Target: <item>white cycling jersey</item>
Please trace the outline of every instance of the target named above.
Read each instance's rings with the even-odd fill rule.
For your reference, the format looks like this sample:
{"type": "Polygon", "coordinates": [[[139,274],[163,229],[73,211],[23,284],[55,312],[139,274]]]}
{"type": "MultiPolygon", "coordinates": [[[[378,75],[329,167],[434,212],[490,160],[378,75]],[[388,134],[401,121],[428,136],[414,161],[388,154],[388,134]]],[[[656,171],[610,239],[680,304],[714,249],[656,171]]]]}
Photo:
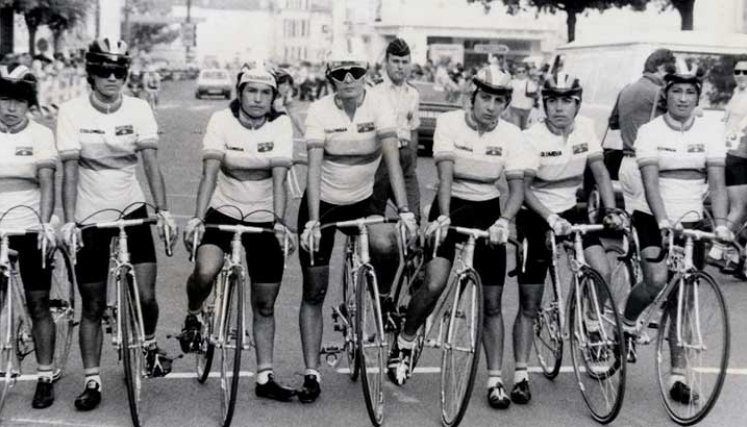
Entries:
{"type": "MultiPolygon", "coordinates": [[[[287,115],[282,115],[256,129],[250,129],[241,124],[229,108],[213,113],[210,119],[203,142],[203,159],[220,159],[221,168],[218,174],[215,191],[209,206],[216,209],[226,205],[238,206],[244,215],[259,210],[264,210],[245,219],[251,222],[270,222],[274,221],[273,208],[273,191],[272,168],[277,167],[290,167],[292,162],[293,142],[293,131],[291,122],[287,115]]],[[[239,220],[243,219],[235,209],[219,209],[221,213],[239,220]]]]}
{"type": "Polygon", "coordinates": [[[493,199],[501,196],[495,182],[505,173],[507,178],[523,177],[524,170],[531,165],[528,161],[530,157],[526,151],[526,144],[520,129],[516,126],[503,120],[499,120],[495,128],[482,134],[477,130],[477,126],[469,114],[462,110],[455,110],[440,115],[437,119],[434,135],[433,156],[435,162],[447,160],[454,162],[454,174],[451,192],[453,197],[473,201],[481,201],[493,199]]]}
{"type": "MultiPolygon", "coordinates": [[[[124,96],[120,108],[114,112],[107,114],[96,109],[91,103],[88,94],[68,101],[60,107],[57,123],[57,147],[62,161],[77,159],[79,166],[78,186],[75,215],[76,221],[81,221],[96,211],[109,208],[122,210],[133,203],[145,201],[145,197],[136,176],[136,169],[139,151],[146,149],[157,149],[158,134],[156,121],[148,103],[141,99],[124,96]]],[[[111,211],[97,216],[91,220],[100,221],[115,219],[119,216],[111,211]]]]}
{"type": "Polygon", "coordinates": [[[321,179],[321,201],[337,205],[350,205],[370,197],[373,192],[374,177],[381,158],[381,142],[383,138],[390,137],[396,138],[396,123],[394,113],[387,102],[371,90],[367,90],[359,104],[352,121],[348,116],[333,93],[311,104],[307,114],[305,138],[308,148],[324,148],[321,179]]]}
{"type": "Polygon", "coordinates": [[[38,177],[39,170],[45,168],[55,169],[58,158],[54,143],[54,138],[51,130],[33,121],[29,121],[24,128],[16,132],[0,129],[0,217],[3,217],[0,228],[26,229],[39,226],[39,218],[32,212],[27,209],[16,209],[6,214],[10,208],[19,205],[25,205],[30,207],[39,214],[41,194],[38,177]]]}
{"type": "Polygon", "coordinates": [[[593,122],[587,118],[578,116],[574,121],[573,128],[567,139],[561,135],[553,133],[544,122],[537,123],[523,133],[533,151],[531,165],[524,173],[535,176],[531,189],[542,204],[554,213],[561,213],[574,207],[577,203],[576,192],[583,183],[583,177],[587,162],[603,160],[603,153],[600,142],[593,129],[593,122]]]}
{"type": "MultiPolygon", "coordinates": [[[[659,166],[659,188],[668,217],[672,223],[697,221],[703,219],[703,201],[707,191],[706,174],[706,167],[710,165],[724,165],[726,153],[725,134],[723,122],[711,123],[694,116],[690,122],[682,126],[665,114],[642,126],[639,130],[634,146],[639,167],[654,164],[659,166]]],[[[634,208],[643,212],[651,214],[650,207],[639,202],[634,208]]]]}

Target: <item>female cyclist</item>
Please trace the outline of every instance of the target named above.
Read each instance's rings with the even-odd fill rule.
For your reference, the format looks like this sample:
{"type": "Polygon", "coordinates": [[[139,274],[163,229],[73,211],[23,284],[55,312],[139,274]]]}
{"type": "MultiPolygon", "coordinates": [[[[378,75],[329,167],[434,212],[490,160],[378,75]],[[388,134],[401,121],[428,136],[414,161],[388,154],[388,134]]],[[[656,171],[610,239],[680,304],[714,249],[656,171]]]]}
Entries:
{"type": "Polygon", "coordinates": [[[199,244],[194,270],[187,283],[188,309],[180,341],[183,352],[188,352],[200,341],[199,332],[202,327],[201,308],[212,289],[212,284],[222,268],[225,254],[231,251],[231,234],[212,229],[205,231],[204,224],[240,224],[275,229],[277,235],[257,234],[243,235],[243,242],[251,285],[251,299],[253,318],[253,331],[257,363],[256,396],[283,401],[289,401],[295,392],[276,383],[273,374],[273,352],[275,327],[274,308],[283,275],[284,259],[282,244],[288,231],[282,221],[286,209],[285,177],[292,160],[293,138],[292,125],[287,115],[277,113],[271,106],[277,94],[276,76],[261,66],[252,67],[245,65],[238,74],[236,88],[237,97],[227,108],[212,114],[203,142],[203,172],[198,191],[195,215],[187,224],[184,234],[185,244],[190,252],[195,237],[199,244]]]}
{"type": "Polygon", "coordinates": [[[21,229],[38,228],[41,217],[42,227],[38,235],[10,237],[10,248],[17,251],[21,260],[20,274],[33,324],[32,330],[35,346],[38,382],[31,407],[39,409],[48,407],[54,403],[53,382],[53,358],[55,335],[55,327],[49,307],[51,272],[49,268],[42,269],[42,257],[47,256],[55,247],[55,230],[50,223],[54,207],[54,176],[57,158],[53,135],[49,129],[28,119],[28,110],[37,104],[36,78],[26,66],[18,64],[0,66],[0,228],[21,229]],[[31,207],[37,214],[25,209],[8,210],[19,205],[31,207]],[[41,249],[45,239],[48,254],[42,254],[41,249]]]}

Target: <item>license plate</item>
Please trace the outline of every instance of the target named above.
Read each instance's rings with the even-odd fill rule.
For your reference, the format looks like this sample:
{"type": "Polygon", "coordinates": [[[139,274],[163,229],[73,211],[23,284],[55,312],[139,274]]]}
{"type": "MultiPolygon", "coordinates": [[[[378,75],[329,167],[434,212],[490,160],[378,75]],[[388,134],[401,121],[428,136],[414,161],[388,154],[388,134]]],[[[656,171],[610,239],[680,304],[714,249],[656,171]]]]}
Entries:
{"type": "Polygon", "coordinates": [[[210,94],[221,94],[222,92],[222,90],[220,89],[209,89],[208,92],[210,94]]]}

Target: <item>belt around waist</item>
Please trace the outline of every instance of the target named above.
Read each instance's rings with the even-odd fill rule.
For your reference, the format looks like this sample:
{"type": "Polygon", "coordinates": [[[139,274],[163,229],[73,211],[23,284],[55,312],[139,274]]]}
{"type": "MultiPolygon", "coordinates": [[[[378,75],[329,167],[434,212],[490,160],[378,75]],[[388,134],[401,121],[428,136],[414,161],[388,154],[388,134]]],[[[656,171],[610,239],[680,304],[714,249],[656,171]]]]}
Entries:
{"type": "Polygon", "coordinates": [[[625,157],[629,157],[634,158],[635,156],[635,152],[629,151],[623,151],[623,156],[625,157]]]}

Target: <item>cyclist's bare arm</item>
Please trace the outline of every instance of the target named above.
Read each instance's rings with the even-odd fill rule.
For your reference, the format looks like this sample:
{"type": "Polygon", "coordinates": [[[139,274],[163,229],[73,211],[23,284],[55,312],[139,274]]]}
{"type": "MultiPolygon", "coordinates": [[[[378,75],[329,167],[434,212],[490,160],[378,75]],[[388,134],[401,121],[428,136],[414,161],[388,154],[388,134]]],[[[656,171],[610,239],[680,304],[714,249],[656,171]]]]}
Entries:
{"type": "Polygon", "coordinates": [[[603,206],[604,207],[610,209],[615,208],[615,199],[610,176],[608,171],[601,158],[596,158],[592,160],[587,160],[587,164],[593,175],[599,191],[603,206]]]}
{"type": "Polygon", "coordinates": [[[159,210],[166,210],[168,209],[164,179],[159,166],[157,156],[157,150],[152,148],[146,148],[141,151],[142,160],[145,173],[155,205],[159,210]]]}
{"type": "Polygon", "coordinates": [[[658,164],[646,164],[640,168],[644,190],[647,202],[657,222],[668,219],[664,204],[659,187],[659,168],[658,164]]]}
{"type": "Polygon", "coordinates": [[[553,212],[544,205],[536,196],[531,188],[535,177],[535,173],[531,171],[525,171],[523,182],[524,186],[524,202],[529,208],[537,213],[546,220],[553,212]]]}
{"type": "Polygon", "coordinates": [[[205,159],[203,162],[203,168],[202,175],[198,189],[197,197],[194,217],[203,219],[206,213],[216,187],[217,177],[221,161],[217,159],[205,159]]]}
{"type": "Polygon", "coordinates": [[[40,216],[43,223],[49,223],[51,219],[54,208],[55,176],[55,171],[51,168],[46,167],[39,170],[37,174],[39,181],[41,194],[40,207],[40,216]]]}
{"type": "MultiPolygon", "coordinates": [[[[726,190],[725,177],[725,170],[724,165],[715,165],[709,164],[707,167],[707,178],[709,186],[709,193],[711,201],[711,206],[716,225],[729,225],[726,220],[728,212],[728,198],[726,190]]],[[[741,224],[734,224],[730,226],[741,226],[741,224]]]]}
{"type": "Polygon", "coordinates": [[[71,159],[63,161],[62,197],[63,205],[63,210],[65,222],[75,222],[75,213],[77,194],[78,178],[79,170],[78,159],[71,159]]]}
{"type": "Polygon", "coordinates": [[[288,168],[285,166],[276,166],[272,168],[273,190],[273,208],[276,218],[283,220],[285,216],[286,202],[287,193],[286,195],[285,183],[288,168]]]}
{"type": "Polygon", "coordinates": [[[408,205],[404,183],[404,179],[399,158],[399,143],[396,137],[390,136],[382,139],[382,149],[383,159],[386,163],[387,169],[389,174],[390,184],[393,191],[397,207],[407,207],[408,205]]]}
{"type": "Polygon", "coordinates": [[[508,219],[511,219],[515,217],[522,205],[524,200],[524,182],[522,177],[513,177],[507,180],[509,189],[508,188],[509,194],[505,207],[501,216],[508,219]]]}
{"type": "Polygon", "coordinates": [[[324,151],[323,147],[313,147],[308,149],[307,189],[307,198],[309,214],[309,220],[318,222],[319,218],[320,191],[321,177],[321,167],[324,151]]]}
{"type": "Polygon", "coordinates": [[[439,212],[443,215],[450,216],[450,209],[451,189],[453,181],[454,160],[442,160],[437,163],[438,175],[439,179],[438,194],[439,212]]]}

